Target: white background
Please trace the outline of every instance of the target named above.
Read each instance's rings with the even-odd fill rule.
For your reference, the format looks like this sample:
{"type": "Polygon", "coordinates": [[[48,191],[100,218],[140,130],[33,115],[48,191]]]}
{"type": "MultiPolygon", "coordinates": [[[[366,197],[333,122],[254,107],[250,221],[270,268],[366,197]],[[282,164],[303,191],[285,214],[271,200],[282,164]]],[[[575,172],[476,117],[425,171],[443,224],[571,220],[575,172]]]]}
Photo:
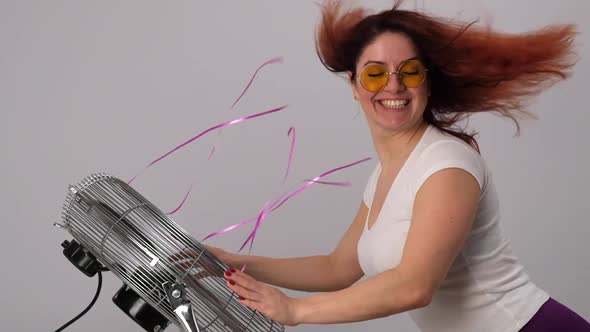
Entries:
{"type": "MultiPolygon", "coordinates": [[[[320,9],[312,0],[270,1],[132,1],[0,0],[0,203],[3,219],[0,241],[1,268],[0,311],[2,331],[53,331],[88,305],[97,283],[78,272],[61,254],[60,242],[71,237],[51,225],[59,220],[67,186],[94,172],[107,172],[127,180],[164,152],[201,131],[220,122],[288,104],[286,111],[224,129],[222,136],[209,135],[148,170],[133,185],[165,212],[176,207],[192,180],[196,184],[188,203],[173,218],[198,239],[213,231],[255,215],[264,203],[299,181],[374,153],[365,123],[345,81],[323,69],[315,54],[314,35],[320,9]],[[258,65],[275,56],[283,56],[286,62],[265,67],[236,109],[228,110],[258,65]],[[290,125],[296,127],[297,143],[292,171],[287,184],[282,185],[290,142],[286,134],[290,125]],[[211,162],[205,159],[214,141],[218,149],[211,162]]],[[[511,122],[491,115],[477,115],[469,125],[478,131],[481,149],[495,176],[503,210],[503,226],[523,264],[537,284],[588,319],[590,315],[588,242],[590,206],[588,127],[590,117],[586,101],[590,73],[588,59],[589,6],[588,1],[510,0],[431,0],[405,3],[435,14],[469,20],[480,19],[505,32],[522,32],[549,24],[574,23],[578,25],[577,45],[580,58],[573,77],[536,98],[528,108],[539,117],[522,121],[522,136],[514,137],[515,128],[511,122]]],[[[349,225],[375,160],[331,176],[329,180],[351,180],[352,188],[314,186],[269,217],[257,237],[253,253],[261,255],[294,256],[329,252],[349,225]]],[[[102,295],[94,309],[66,331],[137,331],[141,330],[109,301],[122,282],[107,273],[102,295]]],[[[404,314],[379,320],[346,325],[296,327],[296,331],[418,331],[404,314]]],[[[245,228],[209,241],[228,250],[237,250],[247,233],[245,228]]],[[[389,8],[391,1],[363,1],[366,6],[377,10],[389,8]]]]}

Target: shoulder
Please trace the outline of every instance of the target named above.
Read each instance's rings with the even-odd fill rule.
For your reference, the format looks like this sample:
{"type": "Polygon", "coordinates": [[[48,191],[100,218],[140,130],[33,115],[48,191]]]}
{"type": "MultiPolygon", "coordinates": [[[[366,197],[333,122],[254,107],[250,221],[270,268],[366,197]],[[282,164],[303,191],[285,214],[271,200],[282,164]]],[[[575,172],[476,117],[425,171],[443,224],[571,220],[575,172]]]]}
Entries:
{"type": "Polygon", "coordinates": [[[477,180],[481,191],[486,185],[487,173],[487,169],[484,160],[477,150],[457,137],[447,134],[433,127],[431,127],[418,152],[415,161],[415,167],[417,182],[417,187],[424,183],[429,177],[438,172],[443,170],[452,168],[461,169],[470,174],[477,180]]]}

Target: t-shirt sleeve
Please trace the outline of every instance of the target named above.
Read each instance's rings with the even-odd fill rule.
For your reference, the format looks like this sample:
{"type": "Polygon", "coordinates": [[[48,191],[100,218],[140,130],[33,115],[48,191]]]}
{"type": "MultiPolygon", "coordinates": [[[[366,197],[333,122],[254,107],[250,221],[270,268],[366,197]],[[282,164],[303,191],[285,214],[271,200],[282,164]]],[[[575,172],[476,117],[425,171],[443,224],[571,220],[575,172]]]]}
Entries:
{"type": "Polygon", "coordinates": [[[486,170],[484,162],[482,158],[476,150],[465,144],[450,140],[440,141],[428,147],[422,154],[419,161],[419,167],[420,175],[415,187],[415,193],[419,189],[428,178],[440,170],[451,168],[457,168],[465,170],[473,176],[477,181],[479,185],[480,191],[483,190],[486,182],[486,170]]]}
{"type": "Polygon", "coordinates": [[[363,195],[363,200],[366,206],[369,207],[371,206],[374,194],[375,193],[377,180],[379,176],[380,170],[380,164],[377,164],[375,168],[369,177],[363,195]]]}

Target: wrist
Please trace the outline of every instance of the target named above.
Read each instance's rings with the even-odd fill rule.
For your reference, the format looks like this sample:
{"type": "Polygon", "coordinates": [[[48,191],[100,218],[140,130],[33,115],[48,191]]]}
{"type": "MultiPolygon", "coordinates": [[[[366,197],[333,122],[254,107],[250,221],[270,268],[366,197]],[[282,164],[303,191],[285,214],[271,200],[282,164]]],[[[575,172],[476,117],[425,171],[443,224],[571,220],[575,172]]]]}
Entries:
{"type": "Polygon", "coordinates": [[[306,303],[304,298],[291,298],[292,306],[293,322],[293,326],[294,326],[305,323],[306,310],[306,303]]]}
{"type": "Polygon", "coordinates": [[[223,261],[229,266],[235,268],[240,268],[240,257],[241,255],[233,253],[227,252],[225,252],[222,258],[223,261]]]}

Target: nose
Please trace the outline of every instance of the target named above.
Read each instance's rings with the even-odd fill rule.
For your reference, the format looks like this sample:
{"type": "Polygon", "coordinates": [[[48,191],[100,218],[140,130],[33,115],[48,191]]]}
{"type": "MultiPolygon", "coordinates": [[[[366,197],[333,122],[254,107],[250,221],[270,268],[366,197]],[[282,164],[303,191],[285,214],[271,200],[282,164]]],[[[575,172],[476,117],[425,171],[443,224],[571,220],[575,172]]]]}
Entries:
{"type": "Polygon", "coordinates": [[[383,88],[383,91],[387,91],[394,92],[404,91],[406,88],[401,82],[399,77],[397,73],[393,72],[394,73],[390,73],[389,79],[387,83],[383,88]]]}

